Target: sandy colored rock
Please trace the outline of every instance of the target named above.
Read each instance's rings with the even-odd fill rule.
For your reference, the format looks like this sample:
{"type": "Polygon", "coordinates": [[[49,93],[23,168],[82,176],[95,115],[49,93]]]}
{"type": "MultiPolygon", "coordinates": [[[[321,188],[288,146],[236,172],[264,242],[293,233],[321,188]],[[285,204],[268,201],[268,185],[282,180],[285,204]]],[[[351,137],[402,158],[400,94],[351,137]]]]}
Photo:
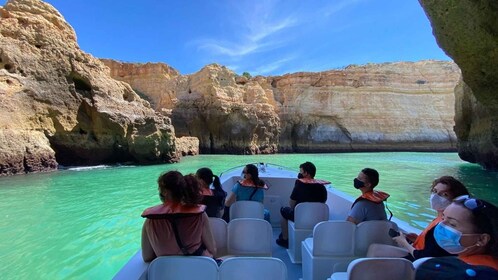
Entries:
{"type": "Polygon", "coordinates": [[[151,163],[156,162],[169,162],[175,159],[174,131],[170,121],[167,117],[158,114],[126,84],[110,77],[108,68],[99,60],[80,50],[76,42],[75,32],[58,12],[49,4],[35,0],[11,0],[0,11],[0,175],[51,170],[57,167],[57,163],[65,165],[93,164],[123,162],[151,163]]]}
{"type": "Polygon", "coordinates": [[[429,0],[419,0],[431,22],[433,33],[442,49],[457,63],[462,72],[463,82],[456,91],[457,96],[456,111],[456,125],[455,129],[458,137],[458,151],[461,158],[467,161],[478,163],[487,169],[498,170],[498,164],[498,24],[498,2],[494,0],[469,1],[429,0]]]}
{"type": "Polygon", "coordinates": [[[177,152],[181,154],[181,156],[189,156],[198,155],[199,153],[199,139],[195,137],[180,137],[175,139],[175,144],[177,152]]]}
{"type": "MultiPolygon", "coordinates": [[[[250,79],[237,75],[225,67],[212,64],[191,75],[182,76],[162,75],[163,95],[170,101],[159,108],[166,115],[171,116],[177,136],[194,136],[199,138],[201,152],[214,153],[328,152],[335,151],[383,150],[436,151],[456,149],[456,137],[453,131],[454,121],[454,88],[460,76],[459,68],[452,62],[422,61],[414,63],[391,63],[350,66],[344,69],[315,73],[297,73],[271,77],[258,76],[250,79]]],[[[146,74],[144,78],[124,79],[134,88],[142,88],[148,84],[146,74]]],[[[141,64],[126,67],[107,61],[108,66],[118,65],[122,69],[134,69],[134,73],[141,73],[135,69],[151,67],[141,64]]],[[[155,99],[162,94],[155,91],[149,95],[155,99]]],[[[111,73],[117,72],[111,68],[111,73]]]]}

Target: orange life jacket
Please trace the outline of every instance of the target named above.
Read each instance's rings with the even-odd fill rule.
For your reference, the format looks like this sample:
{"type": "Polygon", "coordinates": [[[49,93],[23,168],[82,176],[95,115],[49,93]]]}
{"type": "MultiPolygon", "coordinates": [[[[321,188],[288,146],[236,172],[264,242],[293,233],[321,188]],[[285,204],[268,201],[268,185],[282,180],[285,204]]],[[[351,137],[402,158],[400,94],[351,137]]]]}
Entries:
{"type": "Polygon", "coordinates": [[[302,178],[297,180],[301,181],[302,183],[309,184],[316,184],[327,185],[331,183],[331,182],[324,180],[309,178],[302,178]]]}
{"type": "Polygon", "coordinates": [[[421,250],[425,248],[425,237],[428,231],[429,231],[433,228],[442,220],[442,216],[438,215],[421,233],[416,239],[413,244],[413,247],[417,250],[421,250]]]}
{"type": "Polygon", "coordinates": [[[386,193],[381,191],[376,191],[374,190],[366,193],[364,193],[359,197],[356,200],[353,204],[360,200],[368,200],[375,203],[380,203],[386,200],[390,197],[390,195],[386,193]]]}
{"type": "Polygon", "coordinates": [[[496,258],[490,255],[472,255],[470,256],[458,256],[458,258],[467,263],[473,265],[479,265],[491,267],[495,269],[496,270],[498,270],[498,258],[496,258]]]}
{"type": "Polygon", "coordinates": [[[246,187],[259,188],[261,188],[267,191],[268,187],[265,183],[263,186],[256,186],[252,180],[248,179],[243,179],[245,180],[239,180],[238,183],[243,186],[246,187]]]}
{"type": "Polygon", "coordinates": [[[162,204],[158,205],[148,208],[143,212],[141,216],[145,218],[159,219],[174,215],[180,215],[184,214],[186,215],[199,214],[203,213],[206,207],[205,205],[199,205],[201,204],[193,205],[186,205],[181,203],[175,202],[171,202],[167,201],[162,204]]]}

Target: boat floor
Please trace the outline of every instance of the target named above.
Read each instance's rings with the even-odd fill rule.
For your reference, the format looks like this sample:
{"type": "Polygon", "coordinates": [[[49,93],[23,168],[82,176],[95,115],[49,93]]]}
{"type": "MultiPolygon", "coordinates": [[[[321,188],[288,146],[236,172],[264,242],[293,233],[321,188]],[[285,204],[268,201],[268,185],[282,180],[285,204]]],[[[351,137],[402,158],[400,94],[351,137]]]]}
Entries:
{"type": "Polygon", "coordinates": [[[289,280],[296,280],[302,278],[302,267],[301,263],[296,264],[292,263],[286,249],[276,244],[276,240],[281,231],[280,227],[276,228],[273,228],[272,252],[272,257],[280,259],[284,262],[287,267],[288,277],[289,280]]]}

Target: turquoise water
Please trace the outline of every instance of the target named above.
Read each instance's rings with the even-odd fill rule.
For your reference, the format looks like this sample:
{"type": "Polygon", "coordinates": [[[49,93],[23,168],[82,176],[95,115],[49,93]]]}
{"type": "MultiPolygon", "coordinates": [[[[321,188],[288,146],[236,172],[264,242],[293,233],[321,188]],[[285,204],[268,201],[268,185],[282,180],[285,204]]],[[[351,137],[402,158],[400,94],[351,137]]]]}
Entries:
{"type": "Polygon", "coordinates": [[[0,274],[2,279],[110,279],[140,247],[140,232],[143,221],[140,215],[144,208],[158,203],[156,179],[160,173],[166,170],[178,170],[184,173],[195,172],[199,167],[209,166],[218,174],[227,168],[251,162],[269,162],[298,169],[298,164],[308,160],[314,162],[318,169],[316,178],[329,179],[335,187],[356,197],[359,192],[352,187],[352,180],[363,167],[375,167],[381,174],[379,189],[390,193],[389,205],[396,217],[408,220],[414,227],[423,228],[433,218],[434,212],[428,208],[428,189],[433,179],[443,175],[452,175],[462,180],[475,195],[498,204],[498,193],[494,190],[498,185],[498,173],[485,172],[478,166],[461,161],[455,153],[342,153],[338,154],[291,154],[256,156],[206,155],[184,158],[179,164],[132,167],[120,167],[85,170],[67,170],[44,174],[37,174],[0,178],[0,274]]]}

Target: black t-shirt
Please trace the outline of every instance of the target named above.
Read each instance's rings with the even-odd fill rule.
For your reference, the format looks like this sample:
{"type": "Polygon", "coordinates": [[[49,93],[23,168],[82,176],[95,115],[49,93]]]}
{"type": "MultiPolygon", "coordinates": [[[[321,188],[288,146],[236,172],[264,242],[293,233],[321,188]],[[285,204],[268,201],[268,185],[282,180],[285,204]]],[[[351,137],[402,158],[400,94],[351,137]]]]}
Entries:
{"type": "Polygon", "coordinates": [[[325,203],[327,199],[327,192],[325,186],[321,184],[315,183],[304,183],[299,180],[296,180],[294,188],[291,194],[290,199],[295,200],[297,204],[304,202],[320,202],[325,203]]]}

